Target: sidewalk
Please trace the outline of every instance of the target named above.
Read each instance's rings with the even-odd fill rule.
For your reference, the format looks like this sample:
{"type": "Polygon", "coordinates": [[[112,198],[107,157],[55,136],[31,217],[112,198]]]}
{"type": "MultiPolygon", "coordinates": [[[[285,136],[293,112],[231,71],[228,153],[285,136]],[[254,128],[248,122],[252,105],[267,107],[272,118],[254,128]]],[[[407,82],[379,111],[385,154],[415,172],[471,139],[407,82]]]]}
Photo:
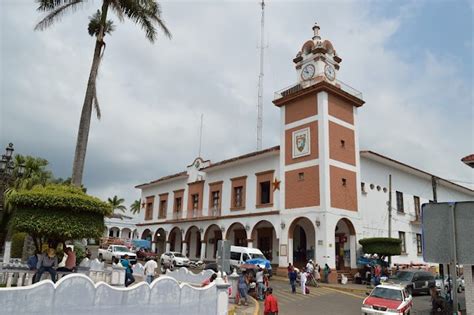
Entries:
{"type": "Polygon", "coordinates": [[[260,307],[257,301],[254,299],[250,297],[248,301],[248,306],[229,304],[229,310],[228,315],[258,315],[260,307]]]}

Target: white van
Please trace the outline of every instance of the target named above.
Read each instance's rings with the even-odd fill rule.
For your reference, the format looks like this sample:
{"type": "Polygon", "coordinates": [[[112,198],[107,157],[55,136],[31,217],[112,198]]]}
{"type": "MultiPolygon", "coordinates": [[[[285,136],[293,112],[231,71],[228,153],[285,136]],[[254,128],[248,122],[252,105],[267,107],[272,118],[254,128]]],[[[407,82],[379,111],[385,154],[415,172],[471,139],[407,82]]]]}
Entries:
{"type": "Polygon", "coordinates": [[[230,264],[233,265],[239,265],[244,264],[246,260],[258,258],[262,259],[266,259],[264,255],[259,249],[246,247],[236,246],[231,246],[230,260],[230,264]]]}

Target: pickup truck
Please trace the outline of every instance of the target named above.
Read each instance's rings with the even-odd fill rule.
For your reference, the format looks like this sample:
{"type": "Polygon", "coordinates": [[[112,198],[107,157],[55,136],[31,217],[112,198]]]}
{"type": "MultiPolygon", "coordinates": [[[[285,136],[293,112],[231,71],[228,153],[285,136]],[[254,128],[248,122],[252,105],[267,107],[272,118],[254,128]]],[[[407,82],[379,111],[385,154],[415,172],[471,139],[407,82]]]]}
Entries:
{"type": "Polygon", "coordinates": [[[118,259],[119,260],[123,258],[127,254],[129,257],[129,261],[134,265],[137,261],[137,257],[135,253],[129,251],[129,250],[126,246],[120,245],[109,245],[107,249],[99,249],[98,254],[99,261],[100,260],[104,260],[108,262],[112,262],[112,258],[114,257],[118,259]]]}

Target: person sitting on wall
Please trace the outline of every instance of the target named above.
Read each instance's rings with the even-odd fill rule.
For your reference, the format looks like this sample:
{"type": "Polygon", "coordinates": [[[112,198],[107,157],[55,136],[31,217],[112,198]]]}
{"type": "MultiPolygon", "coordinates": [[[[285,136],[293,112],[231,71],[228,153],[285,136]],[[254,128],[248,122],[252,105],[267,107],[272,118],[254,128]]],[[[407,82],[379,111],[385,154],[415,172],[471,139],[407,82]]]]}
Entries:
{"type": "Polygon", "coordinates": [[[57,268],[58,264],[58,259],[56,255],[55,250],[54,248],[49,248],[46,254],[45,252],[38,261],[37,266],[38,271],[35,276],[35,281],[33,282],[37,282],[41,280],[41,276],[45,271],[49,272],[52,281],[56,283],[56,272],[55,268],[57,268]]]}
{"type": "Polygon", "coordinates": [[[201,283],[201,287],[204,287],[210,284],[211,283],[217,278],[217,274],[215,273],[213,273],[210,277],[206,279],[201,283]]]}
{"type": "Polygon", "coordinates": [[[65,247],[64,252],[67,256],[65,263],[65,266],[63,267],[58,268],[57,271],[66,272],[74,272],[76,268],[76,256],[74,252],[71,247],[65,247]]]}

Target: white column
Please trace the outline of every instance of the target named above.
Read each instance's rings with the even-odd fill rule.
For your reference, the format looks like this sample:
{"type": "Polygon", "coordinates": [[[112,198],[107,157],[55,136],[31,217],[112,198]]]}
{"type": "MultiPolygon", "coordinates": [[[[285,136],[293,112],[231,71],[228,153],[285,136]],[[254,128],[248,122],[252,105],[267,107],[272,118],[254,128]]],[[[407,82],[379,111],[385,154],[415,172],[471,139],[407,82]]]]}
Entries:
{"type": "Polygon", "coordinates": [[[187,248],[187,242],[183,241],[182,244],[182,255],[186,256],[187,248]]]}
{"type": "Polygon", "coordinates": [[[203,261],[205,260],[206,256],[206,243],[205,241],[201,241],[201,245],[200,260],[203,261]]]}
{"type": "Polygon", "coordinates": [[[156,251],[156,244],[157,243],[153,242],[151,244],[151,250],[154,254],[156,251]]]}
{"type": "Polygon", "coordinates": [[[168,240],[166,243],[166,250],[164,251],[169,252],[170,250],[170,243],[168,240]]]}
{"type": "Polygon", "coordinates": [[[247,242],[247,247],[252,248],[253,248],[253,240],[252,239],[248,239],[247,242]]]}
{"type": "Polygon", "coordinates": [[[356,235],[350,235],[349,240],[350,238],[350,264],[351,268],[357,268],[356,259],[357,259],[356,254],[356,235]]]}
{"type": "Polygon", "coordinates": [[[287,255],[288,253],[288,262],[293,264],[293,238],[288,238],[288,245],[287,247],[288,251],[287,255]]]}
{"type": "Polygon", "coordinates": [[[10,262],[11,254],[11,241],[5,241],[4,248],[4,250],[3,263],[6,264],[10,262]]]}

